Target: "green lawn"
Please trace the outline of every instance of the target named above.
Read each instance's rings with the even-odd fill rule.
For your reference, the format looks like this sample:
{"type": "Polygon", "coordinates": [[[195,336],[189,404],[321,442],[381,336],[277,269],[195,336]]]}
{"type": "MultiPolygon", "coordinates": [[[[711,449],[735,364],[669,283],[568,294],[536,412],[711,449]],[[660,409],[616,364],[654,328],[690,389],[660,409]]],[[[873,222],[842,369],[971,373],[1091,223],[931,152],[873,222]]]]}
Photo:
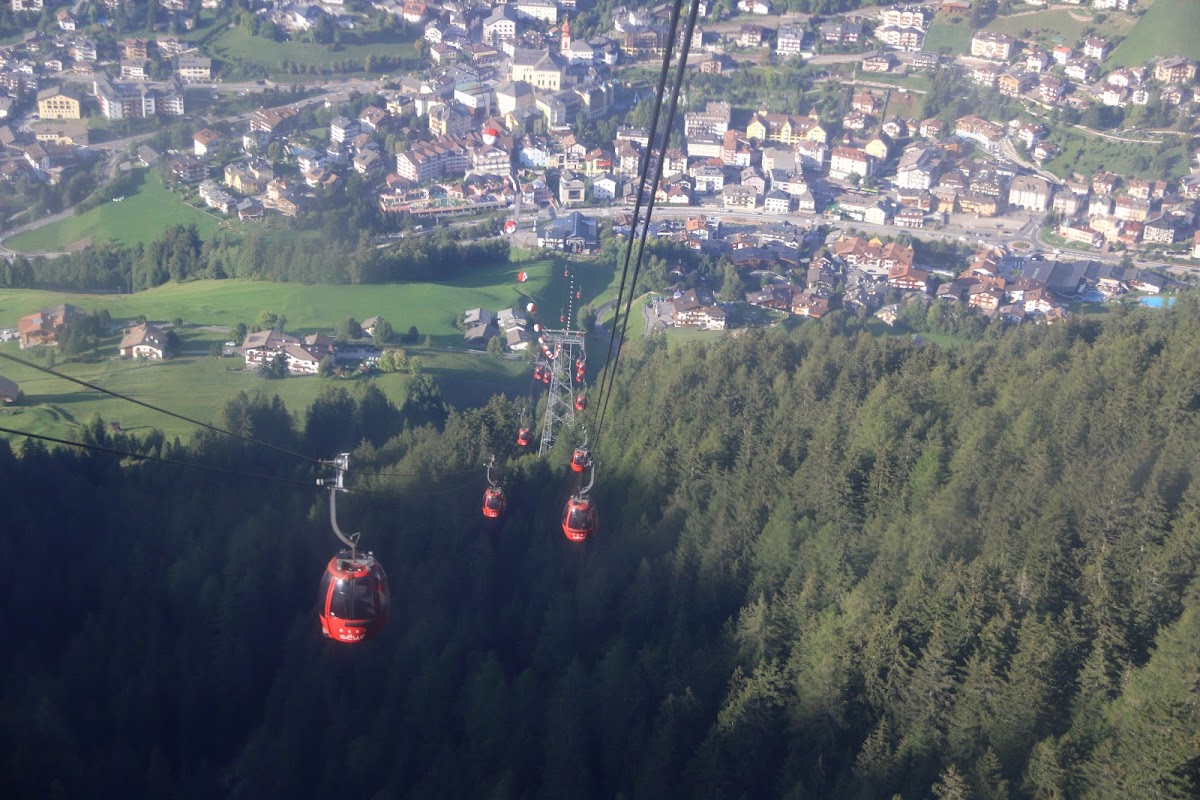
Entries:
{"type": "Polygon", "coordinates": [[[1065,44],[1072,47],[1082,38],[1086,29],[1094,29],[1096,35],[1109,38],[1128,35],[1134,24],[1133,18],[1120,13],[1106,13],[1104,22],[1096,23],[1086,6],[1074,9],[1052,9],[1032,14],[996,18],[985,29],[989,31],[1003,33],[1025,39],[1027,31],[1034,40],[1048,44],[1057,36],[1061,36],[1065,44]]]}
{"type": "MultiPolygon", "coordinates": [[[[570,262],[570,268],[573,273],[577,293],[581,293],[582,297],[575,300],[574,308],[578,310],[583,306],[597,307],[607,302],[616,300],[620,278],[620,272],[615,265],[603,261],[587,259],[578,259],[570,262]]],[[[562,279],[561,272],[554,277],[562,279]]]]}
{"type": "MultiPolygon", "coordinates": [[[[1090,135],[1078,130],[1059,125],[1054,128],[1048,140],[1063,147],[1063,152],[1056,158],[1046,163],[1045,169],[1062,178],[1068,178],[1074,173],[1089,175],[1102,169],[1112,171],[1130,178],[1150,178],[1157,179],[1164,177],[1155,170],[1153,157],[1164,148],[1146,145],[1133,144],[1090,135]]],[[[1189,163],[1182,155],[1175,139],[1168,139],[1170,152],[1164,157],[1169,158],[1168,177],[1177,178],[1188,174],[1189,163]]]]}
{"type": "Polygon", "coordinates": [[[4,241],[7,247],[20,252],[60,251],[86,240],[112,240],[126,244],[149,241],[160,235],[165,227],[171,224],[195,223],[202,237],[206,237],[215,231],[221,222],[218,218],[184,203],[164,186],[157,173],[139,170],[137,190],[122,201],[105,203],[83,214],[67,217],[59,221],[15,236],[4,241]]]}
{"type": "MultiPolygon", "coordinates": [[[[229,337],[221,327],[253,322],[262,309],[287,315],[287,329],[298,334],[332,330],[345,317],[385,316],[401,334],[416,324],[421,337],[430,336],[435,346],[407,348],[421,360],[423,372],[437,379],[447,400],[458,406],[481,404],[496,393],[521,394],[528,386],[528,370],[523,361],[505,360],[462,350],[462,333],[453,325],[465,309],[478,306],[495,310],[534,299],[540,306],[557,305],[554,295],[563,294],[561,273],[553,276],[551,261],[504,263],[481,268],[453,284],[418,283],[370,286],[308,286],[232,280],[170,284],[133,295],[78,295],[30,290],[0,290],[0,327],[12,327],[20,316],[65,301],[89,310],[107,309],[118,320],[144,315],[153,320],[183,319],[183,357],[164,363],[143,364],[110,357],[98,364],[62,363],[55,369],[185,415],[208,421],[214,420],[226,400],[240,391],[256,389],[279,395],[293,412],[302,412],[328,380],[312,377],[269,381],[242,370],[243,361],[191,354],[229,337]],[[531,274],[525,285],[515,282],[520,269],[531,274]]],[[[26,395],[25,405],[0,421],[24,430],[68,436],[72,428],[95,412],[128,428],[156,426],[171,434],[188,435],[188,425],[123,401],[89,391],[23,366],[0,360],[0,373],[18,383],[26,395]]],[[[373,379],[394,401],[402,402],[410,375],[382,375],[373,379]]],[[[20,351],[13,342],[3,344],[3,351],[33,361],[46,356],[44,350],[20,351]]],[[[544,315],[548,325],[557,324],[557,307],[544,315]]],[[[101,352],[110,355],[117,341],[114,337],[101,352]]]]}
{"type": "Polygon", "coordinates": [[[35,290],[0,290],[0,327],[13,326],[22,315],[63,301],[91,310],[107,309],[115,319],[130,319],[142,315],[154,321],[181,318],[189,325],[236,326],[240,321],[252,326],[260,311],[267,310],[287,316],[287,330],[296,332],[333,331],[338,322],[351,315],[360,320],[377,314],[386,318],[399,333],[415,324],[422,336],[431,335],[437,345],[461,346],[463,334],[454,326],[464,311],[475,306],[497,310],[527,301],[531,295],[543,308],[544,319],[557,323],[558,308],[566,292],[542,302],[550,284],[550,261],[521,264],[504,263],[478,269],[454,283],[411,283],[380,285],[326,286],[234,280],[204,280],[180,284],[172,283],[131,295],[70,294],[35,290]],[[518,285],[515,274],[522,269],[531,274],[528,283],[518,285]]]}
{"type": "MultiPolygon", "coordinates": [[[[225,403],[239,392],[260,390],[269,395],[278,395],[301,422],[305,410],[325,385],[344,386],[351,391],[366,379],[324,379],[315,376],[268,380],[243,369],[242,359],[187,356],[164,362],[139,363],[131,360],[109,359],[97,364],[58,364],[55,370],[189,417],[215,423],[225,403]]],[[[148,430],[154,427],[186,439],[196,426],[139,406],[9,362],[0,362],[0,373],[17,382],[25,396],[21,405],[0,416],[0,426],[74,439],[74,427],[96,413],[110,421],[118,421],[125,430],[148,430]]],[[[437,380],[447,400],[457,406],[480,405],[497,392],[517,396],[527,389],[528,370],[524,362],[503,360],[480,354],[433,351],[416,348],[410,352],[420,358],[422,371],[437,380]]],[[[402,404],[412,375],[390,374],[370,378],[395,404],[402,404]]],[[[30,352],[16,350],[14,343],[6,343],[2,350],[29,359],[30,352]]]]}
{"type": "Polygon", "coordinates": [[[1156,0],[1108,60],[1110,66],[1124,66],[1141,65],[1153,57],[1178,55],[1193,59],[1200,57],[1200,4],[1194,0],[1156,0]]]}
{"type": "Polygon", "coordinates": [[[968,51],[973,30],[970,25],[965,19],[944,14],[940,14],[935,16],[927,33],[923,49],[928,52],[938,52],[942,50],[947,50],[953,54],[962,54],[968,51]]]}
{"type": "Polygon", "coordinates": [[[239,65],[261,68],[284,81],[290,76],[282,69],[285,61],[299,66],[331,69],[338,62],[351,61],[362,63],[369,56],[397,59],[415,59],[416,51],[411,42],[375,42],[367,44],[325,45],[293,41],[275,42],[265,38],[252,36],[240,27],[232,27],[215,38],[206,48],[210,54],[222,62],[222,74],[227,78],[236,76],[239,65]]]}

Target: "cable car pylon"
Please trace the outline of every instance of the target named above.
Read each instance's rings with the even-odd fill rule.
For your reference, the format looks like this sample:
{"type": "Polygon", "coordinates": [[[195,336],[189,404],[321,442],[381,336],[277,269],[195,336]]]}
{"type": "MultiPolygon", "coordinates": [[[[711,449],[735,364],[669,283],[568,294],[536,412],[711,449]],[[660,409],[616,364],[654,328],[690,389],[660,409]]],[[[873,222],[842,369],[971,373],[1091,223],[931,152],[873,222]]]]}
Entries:
{"type": "Polygon", "coordinates": [[[336,498],[339,492],[346,492],[344,477],[349,465],[349,453],[341,453],[334,460],[321,462],[335,469],[334,479],[319,478],[316,484],[328,487],[330,494],[330,518],[334,534],[346,547],[330,559],[320,585],[319,596],[320,609],[318,614],[323,634],[332,640],[345,643],[358,643],[375,637],[386,625],[390,611],[390,595],[386,574],[371,552],[360,553],[358,549],[359,533],[345,534],[337,523],[336,498]]]}
{"type": "Polygon", "coordinates": [[[586,358],[585,334],[581,331],[543,329],[544,349],[550,354],[547,369],[550,374],[550,383],[539,449],[539,455],[545,455],[553,446],[557,431],[564,425],[573,426],[575,421],[577,396],[574,389],[576,361],[586,358]]]}

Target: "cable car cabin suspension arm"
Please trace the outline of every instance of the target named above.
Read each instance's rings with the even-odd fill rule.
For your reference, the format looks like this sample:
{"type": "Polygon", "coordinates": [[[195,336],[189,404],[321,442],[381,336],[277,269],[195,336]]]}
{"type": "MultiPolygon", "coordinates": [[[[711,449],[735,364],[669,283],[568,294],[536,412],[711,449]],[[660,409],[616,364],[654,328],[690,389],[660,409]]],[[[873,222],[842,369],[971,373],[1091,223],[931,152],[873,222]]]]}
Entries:
{"type": "Polygon", "coordinates": [[[497,488],[497,483],[491,478],[491,469],[495,461],[495,455],[493,454],[486,466],[487,481],[492,489],[497,488]]]}
{"type": "Polygon", "coordinates": [[[349,535],[344,534],[338,525],[336,509],[336,498],[338,493],[347,491],[344,485],[344,474],[348,470],[349,458],[349,453],[342,453],[331,461],[325,461],[321,463],[333,467],[335,471],[335,477],[331,479],[322,478],[317,480],[317,484],[328,487],[330,494],[330,515],[332,528],[337,538],[350,548],[352,557],[356,557],[357,551],[357,544],[361,535],[357,532],[349,535]]]}
{"type": "Polygon", "coordinates": [[[588,484],[578,493],[581,498],[586,496],[590,492],[594,485],[596,477],[596,471],[599,463],[593,460],[588,464],[591,468],[590,478],[588,484]]]}

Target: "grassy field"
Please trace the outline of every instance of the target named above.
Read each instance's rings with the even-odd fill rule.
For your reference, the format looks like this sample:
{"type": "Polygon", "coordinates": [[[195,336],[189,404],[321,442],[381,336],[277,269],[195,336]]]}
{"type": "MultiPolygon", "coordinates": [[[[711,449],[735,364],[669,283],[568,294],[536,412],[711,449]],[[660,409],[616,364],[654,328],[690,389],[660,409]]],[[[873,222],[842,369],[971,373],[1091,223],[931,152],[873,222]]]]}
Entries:
{"type": "Polygon", "coordinates": [[[157,174],[139,169],[137,190],[122,201],[105,203],[83,214],[66,218],[5,240],[5,246],[20,252],[62,251],[74,244],[89,240],[112,240],[126,244],[149,241],[160,235],[165,227],[171,224],[195,223],[202,237],[210,235],[221,223],[218,218],[187,205],[165,188],[157,174]]]}
{"type": "MultiPolygon", "coordinates": [[[[462,333],[454,326],[464,310],[477,306],[496,310],[532,299],[543,306],[559,303],[553,296],[565,296],[563,279],[548,260],[518,264],[504,263],[482,268],[453,284],[416,283],[378,286],[307,286],[228,280],[170,284],[131,296],[77,295],[29,290],[0,291],[0,327],[12,327],[20,316],[56,303],[68,302],[89,310],[107,309],[118,321],[143,314],[153,320],[185,319],[180,331],[184,356],[165,363],[142,364],[110,357],[96,364],[62,363],[56,370],[204,421],[213,421],[226,401],[240,391],[257,389],[280,396],[292,411],[300,414],[329,380],[311,377],[269,381],[244,371],[241,359],[220,359],[204,355],[211,344],[229,338],[224,326],[252,324],[260,311],[269,310],[288,316],[287,329],[298,334],[332,330],[345,317],[385,316],[401,334],[416,324],[422,340],[429,335],[433,346],[405,348],[421,361],[422,371],[437,379],[448,402],[461,406],[480,404],[496,393],[522,394],[528,386],[528,369],[522,361],[500,359],[462,349],[462,333]],[[531,274],[525,285],[515,282],[519,269],[531,274]]],[[[188,435],[188,425],[123,401],[89,391],[21,365],[0,361],[0,373],[18,383],[26,395],[25,404],[0,420],[14,428],[69,437],[72,428],[96,413],[127,428],[158,427],[170,434],[188,435]]],[[[402,402],[411,375],[383,375],[372,378],[393,401],[402,402]]],[[[33,361],[45,357],[45,351],[19,351],[14,341],[3,345],[3,351],[33,361]]],[[[603,270],[588,276],[597,285],[607,285],[608,277],[603,270]]],[[[101,351],[107,355],[114,352],[116,336],[101,351]]],[[[557,307],[542,318],[556,324],[557,307]]]]}
{"type": "Polygon", "coordinates": [[[282,80],[290,77],[282,67],[284,61],[300,66],[330,69],[335,63],[349,60],[362,63],[368,56],[402,59],[416,58],[416,51],[412,43],[380,42],[365,44],[327,45],[290,41],[278,42],[250,35],[240,27],[232,27],[216,37],[207,47],[209,54],[223,62],[222,71],[227,78],[236,77],[237,65],[261,67],[282,80]]]}
{"type": "Polygon", "coordinates": [[[986,30],[1024,38],[1027,31],[1034,40],[1049,44],[1056,36],[1060,36],[1065,44],[1072,46],[1083,37],[1085,29],[1093,29],[1097,35],[1107,38],[1128,35],[1134,24],[1134,19],[1120,13],[1108,13],[1103,22],[1096,22],[1087,8],[1072,9],[1053,9],[1031,14],[997,18],[987,25],[986,30]]]}
{"type": "MultiPolygon", "coordinates": [[[[454,283],[411,283],[382,285],[328,286],[271,283],[242,280],[198,281],[181,284],[172,283],[131,295],[70,294],[35,290],[0,290],[0,327],[14,326],[18,317],[57,303],[69,302],[87,310],[107,309],[115,319],[130,319],[143,315],[152,320],[183,319],[187,325],[234,327],[241,321],[252,326],[261,310],[269,310],[287,317],[287,330],[295,332],[333,331],[336,325],[350,315],[360,320],[377,314],[386,318],[400,334],[415,324],[422,337],[429,335],[438,346],[461,346],[463,333],[454,326],[464,311],[477,306],[494,310],[526,302],[530,296],[557,320],[559,300],[542,300],[550,284],[551,263],[545,261],[523,264],[507,263],[481,268],[454,283]],[[528,283],[518,285],[515,274],[522,269],[531,274],[528,283]]],[[[212,338],[225,338],[219,333],[212,333],[212,338]]]]}
{"type": "MultiPolygon", "coordinates": [[[[353,393],[357,385],[371,379],[396,405],[402,404],[412,375],[394,374],[346,380],[301,377],[270,381],[243,369],[242,359],[187,356],[164,362],[141,364],[131,360],[109,359],[97,364],[59,364],[55,370],[207,423],[217,421],[226,401],[242,391],[278,395],[298,420],[325,385],[344,386],[353,393]]],[[[196,426],[10,362],[0,362],[0,373],[17,382],[26,396],[21,404],[0,415],[0,426],[73,439],[74,428],[95,414],[120,423],[125,430],[144,431],[154,428],[187,439],[196,426]]],[[[497,392],[518,396],[528,388],[528,370],[524,362],[499,359],[482,354],[437,351],[414,348],[409,353],[420,358],[422,371],[437,380],[447,401],[457,406],[480,405],[497,392]]],[[[17,351],[14,343],[6,343],[1,350],[28,359],[31,353],[17,351]]]]}
{"type": "Polygon", "coordinates": [[[1114,66],[1141,65],[1154,56],[1178,55],[1193,59],[1200,59],[1200,4],[1194,0],[1156,0],[1110,57],[1108,64],[1114,66]]]}
{"type": "Polygon", "coordinates": [[[961,54],[967,52],[973,32],[967,20],[961,19],[957,22],[951,21],[955,18],[945,14],[940,14],[935,16],[928,31],[923,48],[927,52],[938,52],[942,50],[947,50],[954,54],[961,54]]]}
{"type": "MultiPolygon", "coordinates": [[[[1059,125],[1054,130],[1048,140],[1063,147],[1063,152],[1056,158],[1046,163],[1045,168],[1061,178],[1067,179],[1074,173],[1089,175],[1102,169],[1116,172],[1127,177],[1159,179],[1161,176],[1146,169],[1139,169],[1139,160],[1153,153],[1153,145],[1138,145],[1086,134],[1081,131],[1059,125]]],[[[1169,177],[1178,178],[1188,174],[1189,164],[1181,157],[1176,157],[1171,165],[1169,177]]]]}

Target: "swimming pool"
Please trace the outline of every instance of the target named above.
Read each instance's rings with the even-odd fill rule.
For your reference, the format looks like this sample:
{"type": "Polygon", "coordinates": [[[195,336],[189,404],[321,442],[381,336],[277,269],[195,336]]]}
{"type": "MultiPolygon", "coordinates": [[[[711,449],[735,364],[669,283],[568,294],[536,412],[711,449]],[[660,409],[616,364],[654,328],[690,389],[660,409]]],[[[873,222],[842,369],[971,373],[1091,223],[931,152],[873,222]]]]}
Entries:
{"type": "Polygon", "coordinates": [[[1151,296],[1139,298],[1139,302],[1145,306],[1155,308],[1160,308],[1165,305],[1169,307],[1174,304],[1175,297],[1151,296]]]}

